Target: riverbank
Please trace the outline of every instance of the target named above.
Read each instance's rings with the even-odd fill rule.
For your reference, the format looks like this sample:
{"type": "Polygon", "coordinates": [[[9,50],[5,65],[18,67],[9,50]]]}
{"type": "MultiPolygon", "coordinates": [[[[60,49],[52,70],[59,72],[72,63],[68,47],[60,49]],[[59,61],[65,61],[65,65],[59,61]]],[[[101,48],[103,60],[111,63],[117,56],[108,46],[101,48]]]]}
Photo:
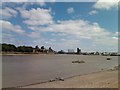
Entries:
{"type": "MultiPolygon", "coordinates": [[[[58,53],[52,53],[38,52],[0,52],[0,56],[1,56],[5,55],[3,56],[8,55],[12,56],[19,55],[39,55],[37,54],[42,55],[55,55],[55,54],[59,55],[57,54],[62,55],[58,53]]],[[[84,56],[111,56],[109,55],[93,55],[87,54],[84,56]]],[[[63,54],[66,55],[79,55],[79,54],[63,54]]],[[[120,56],[118,55],[112,55],[115,56],[120,56]]],[[[85,54],[81,54],[80,55],[84,55],[85,54]]]]}
{"type": "Polygon", "coordinates": [[[76,76],[69,78],[63,80],[65,81],[58,81],[50,82],[39,84],[33,85],[22,87],[23,88],[118,88],[118,70],[108,70],[106,71],[102,71],[98,72],[85,75],[80,76],[76,76]]]}
{"type": "Polygon", "coordinates": [[[0,56],[9,56],[7,55],[11,56],[24,55],[39,55],[37,54],[42,55],[48,55],[52,53],[45,54],[47,53],[0,53],[0,56]]]}

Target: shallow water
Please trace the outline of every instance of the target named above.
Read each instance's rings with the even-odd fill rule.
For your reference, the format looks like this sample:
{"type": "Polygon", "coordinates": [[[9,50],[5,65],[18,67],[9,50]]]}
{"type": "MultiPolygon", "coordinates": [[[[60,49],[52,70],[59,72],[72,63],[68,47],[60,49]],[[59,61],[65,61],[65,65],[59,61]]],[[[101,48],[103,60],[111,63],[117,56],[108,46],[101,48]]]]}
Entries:
{"type": "Polygon", "coordinates": [[[2,60],[3,78],[2,76],[3,82],[1,83],[3,83],[2,87],[4,88],[7,87],[11,87],[22,86],[30,84],[42,82],[47,81],[56,77],[61,77],[65,78],[70,77],[76,75],[81,75],[89,73],[94,72],[100,71],[101,69],[105,69],[105,70],[113,68],[113,67],[118,65],[118,57],[116,56],[111,56],[112,60],[108,61],[106,59],[107,56],[91,56],[73,55],[18,55],[14,56],[3,56],[2,60]],[[83,60],[86,62],[84,63],[79,64],[75,63],[74,64],[71,62],[77,60],[83,60]]]}

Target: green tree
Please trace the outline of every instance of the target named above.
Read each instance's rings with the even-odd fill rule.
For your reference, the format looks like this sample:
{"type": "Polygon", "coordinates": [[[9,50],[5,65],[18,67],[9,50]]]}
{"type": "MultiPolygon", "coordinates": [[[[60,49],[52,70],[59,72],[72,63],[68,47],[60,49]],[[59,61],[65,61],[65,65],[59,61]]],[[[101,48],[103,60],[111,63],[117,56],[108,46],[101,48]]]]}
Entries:
{"type": "Polygon", "coordinates": [[[17,49],[15,45],[11,44],[2,44],[2,51],[7,52],[9,51],[10,52],[16,51],[17,49]]]}
{"type": "Polygon", "coordinates": [[[30,46],[19,46],[18,48],[17,46],[17,51],[20,52],[32,52],[33,50],[34,49],[30,46]]]}
{"type": "Polygon", "coordinates": [[[44,46],[41,46],[41,49],[45,49],[44,46]]]}

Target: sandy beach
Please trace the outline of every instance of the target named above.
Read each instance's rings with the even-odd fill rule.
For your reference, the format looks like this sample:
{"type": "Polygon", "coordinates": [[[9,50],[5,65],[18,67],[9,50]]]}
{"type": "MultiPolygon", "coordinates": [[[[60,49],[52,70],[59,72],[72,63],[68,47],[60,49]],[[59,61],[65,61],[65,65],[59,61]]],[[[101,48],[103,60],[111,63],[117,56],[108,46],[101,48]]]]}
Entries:
{"type": "Polygon", "coordinates": [[[118,88],[118,70],[106,70],[108,71],[103,71],[89,74],[80,76],[73,76],[75,77],[68,78],[63,81],[61,81],[57,80],[53,82],[49,82],[40,84],[33,85],[22,87],[23,88],[118,88]]]}

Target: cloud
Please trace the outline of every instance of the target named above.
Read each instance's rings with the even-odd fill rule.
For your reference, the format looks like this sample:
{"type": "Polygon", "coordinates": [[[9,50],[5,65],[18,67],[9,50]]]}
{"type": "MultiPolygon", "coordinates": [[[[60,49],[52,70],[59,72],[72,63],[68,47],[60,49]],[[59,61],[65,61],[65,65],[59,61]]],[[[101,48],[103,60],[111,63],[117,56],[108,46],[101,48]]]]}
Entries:
{"type": "Polygon", "coordinates": [[[112,38],[116,40],[120,40],[120,32],[116,32],[114,33],[112,38]]]}
{"type": "Polygon", "coordinates": [[[37,4],[35,5],[45,6],[45,4],[44,0],[43,1],[34,3],[31,3],[31,5],[37,4]]]}
{"type": "Polygon", "coordinates": [[[40,33],[36,32],[30,32],[32,33],[28,34],[28,37],[33,38],[40,38],[41,34],[40,36],[40,33]]]}
{"type": "Polygon", "coordinates": [[[2,2],[27,2],[29,0],[2,0],[2,2]]]}
{"type": "Polygon", "coordinates": [[[55,2],[57,0],[2,0],[2,2],[55,2]]]}
{"type": "Polygon", "coordinates": [[[38,5],[42,7],[46,5],[44,1],[45,0],[40,1],[42,2],[22,2],[23,6],[23,8],[25,8],[29,6],[36,5],[38,5]]]}
{"type": "Polygon", "coordinates": [[[13,44],[11,43],[15,44],[16,40],[14,37],[14,35],[10,33],[2,33],[2,43],[9,43],[13,44]]]}
{"type": "Polygon", "coordinates": [[[88,38],[98,37],[105,36],[110,34],[108,31],[103,28],[100,27],[98,23],[90,23],[89,21],[81,20],[68,20],[64,21],[59,21],[59,23],[55,23],[48,26],[48,27],[30,26],[29,28],[33,30],[36,30],[40,32],[49,32],[64,33],[74,35],[75,37],[88,38]]]}
{"type": "Polygon", "coordinates": [[[12,24],[10,21],[0,20],[1,25],[2,24],[1,28],[2,26],[2,43],[8,43],[13,44],[18,46],[19,45],[26,45],[26,43],[27,43],[31,40],[26,41],[26,39],[29,37],[27,35],[29,34],[25,32],[26,31],[22,29],[21,26],[12,24]]]}
{"type": "Polygon", "coordinates": [[[50,10],[46,9],[36,8],[38,9],[25,10],[21,10],[20,9],[21,15],[25,20],[22,22],[28,25],[46,25],[54,23],[53,22],[53,20],[51,19],[53,19],[51,15],[51,10],[49,9],[50,10]]]}
{"type": "Polygon", "coordinates": [[[118,40],[118,37],[111,37],[114,39],[118,40]]]}
{"type": "Polygon", "coordinates": [[[114,7],[117,8],[119,0],[98,0],[93,6],[93,8],[101,10],[104,9],[104,10],[108,10],[114,7]]]}
{"type": "Polygon", "coordinates": [[[23,37],[23,35],[21,36],[14,34],[11,32],[3,32],[2,35],[2,43],[4,43],[13,44],[17,46],[22,45],[27,45],[25,44],[31,40],[28,41],[25,41],[25,38],[24,40],[20,37],[23,37]]]}
{"type": "Polygon", "coordinates": [[[3,0],[3,2],[32,2],[41,1],[45,1],[43,0],[3,0]]]}
{"type": "Polygon", "coordinates": [[[93,15],[98,13],[99,12],[95,10],[91,10],[93,11],[89,12],[89,15],[93,15]]]}
{"type": "Polygon", "coordinates": [[[0,23],[2,23],[2,28],[3,32],[6,31],[10,31],[14,32],[18,34],[24,34],[26,32],[23,30],[22,29],[19,25],[13,25],[11,22],[3,20],[0,20],[0,23]]]}
{"type": "MultiPolygon", "coordinates": [[[[101,46],[108,47],[117,47],[117,44],[118,42],[116,38],[113,38],[114,34],[112,33],[111,33],[104,28],[100,27],[101,26],[97,23],[92,23],[86,20],[70,20],[60,21],[59,19],[59,22],[51,24],[46,27],[36,26],[29,26],[28,28],[38,33],[47,33],[51,36],[49,37],[55,37],[53,38],[57,40],[54,40],[54,42],[48,39],[45,39],[47,38],[43,36],[41,37],[40,35],[40,38],[44,38],[48,43],[45,43],[46,46],[51,46],[56,47],[56,46],[64,48],[62,49],[68,48],[66,49],[70,48],[74,48],[80,46],[82,46],[82,48],[86,48],[80,44],[85,43],[86,43],[85,40],[87,40],[87,42],[92,42],[86,45],[90,45],[89,46],[88,50],[90,47],[92,50],[93,46],[92,48],[93,45],[99,46],[100,49],[101,46]]],[[[36,33],[35,35],[37,35],[36,33]]],[[[38,36],[39,38],[39,35],[38,36]]]]}
{"type": "Polygon", "coordinates": [[[70,14],[76,12],[73,10],[75,9],[71,7],[67,9],[67,12],[70,14]]]}
{"type": "Polygon", "coordinates": [[[117,36],[120,36],[120,32],[115,32],[116,37],[117,36]]]}
{"type": "Polygon", "coordinates": [[[12,17],[15,17],[17,15],[17,11],[11,8],[5,7],[5,8],[0,10],[0,15],[2,15],[3,19],[8,19],[12,17]]]}

